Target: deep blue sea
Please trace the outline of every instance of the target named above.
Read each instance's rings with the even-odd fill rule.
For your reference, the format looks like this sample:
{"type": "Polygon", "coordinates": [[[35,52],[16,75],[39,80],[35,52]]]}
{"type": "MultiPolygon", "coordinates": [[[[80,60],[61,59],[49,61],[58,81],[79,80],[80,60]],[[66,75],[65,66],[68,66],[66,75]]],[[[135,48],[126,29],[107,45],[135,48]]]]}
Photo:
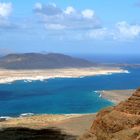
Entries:
{"type": "Polygon", "coordinates": [[[99,96],[95,91],[100,90],[126,89],[132,89],[140,87],[140,68],[125,68],[131,72],[128,74],[115,74],[109,75],[79,78],[59,78],[42,81],[35,81],[28,83],[21,81],[17,81],[10,84],[0,84],[0,116],[17,116],[23,113],[27,113],[44,114],[44,113],[51,114],[60,114],[83,113],[92,113],[96,112],[105,107],[113,105],[111,102],[101,98],[99,96]]]}

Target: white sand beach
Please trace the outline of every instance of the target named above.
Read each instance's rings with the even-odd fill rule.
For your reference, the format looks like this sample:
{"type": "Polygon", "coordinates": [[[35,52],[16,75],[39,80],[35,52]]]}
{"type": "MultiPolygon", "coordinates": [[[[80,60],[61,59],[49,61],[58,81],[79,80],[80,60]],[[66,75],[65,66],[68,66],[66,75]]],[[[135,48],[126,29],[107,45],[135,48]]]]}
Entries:
{"type": "Polygon", "coordinates": [[[52,78],[75,78],[88,76],[105,75],[109,75],[115,73],[129,73],[128,71],[120,68],[104,67],[97,67],[95,68],[71,68],[59,69],[55,69],[37,70],[14,70],[0,69],[0,83],[10,83],[14,81],[21,80],[26,80],[26,82],[30,82],[34,80],[41,80],[41,81],[52,78]]]}

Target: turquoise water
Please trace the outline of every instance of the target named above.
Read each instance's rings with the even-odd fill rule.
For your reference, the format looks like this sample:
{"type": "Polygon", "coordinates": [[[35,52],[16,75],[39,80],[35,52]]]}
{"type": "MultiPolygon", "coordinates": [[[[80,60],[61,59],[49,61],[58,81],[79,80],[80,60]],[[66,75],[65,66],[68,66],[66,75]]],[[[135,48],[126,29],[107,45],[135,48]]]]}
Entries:
{"type": "Polygon", "coordinates": [[[99,76],[80,78],[63,78],[51,79],[43,82],[39,81],[35,81],[30,83],[26,83],[23,81],[17,81],[10,84],[0,84],[0,116],[17,116],[23,113],[32,113],[39,114],[46,113],[51,114],[55,114],[86,113],[92,113],[96,112],[105,107],[113,105],[113,103],[101,98],[100,99],[98,94],[94,91],[98,90],[102,90],[125,89],[131,89],[136,88],[140,86],[140,68],[135,68],[131,69],[126,68],[132,73],[128,74],[118,74],[99,76]]]}

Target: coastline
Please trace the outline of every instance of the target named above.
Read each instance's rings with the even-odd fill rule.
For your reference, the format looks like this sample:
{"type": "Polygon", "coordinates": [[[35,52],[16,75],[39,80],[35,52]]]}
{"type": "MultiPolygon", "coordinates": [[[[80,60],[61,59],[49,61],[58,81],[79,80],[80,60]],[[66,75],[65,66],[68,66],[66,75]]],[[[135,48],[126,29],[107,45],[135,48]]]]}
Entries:
{"type": "MultiPolygon", "coordinates": [[[[133,89],[128,89],[126,90],[109,90],[95,91],[98,95],[99,93],[99,97],[108,100],[113,103],[116,104],[120,103],[120,102],[125,100],[130,97],[135,90],[133,89]]],[[[21,114],[18,116],[13,117],[9,116],[0,116],[0,120],[2,120],[2,119],[6,121],[16,119],[31,118],[42,116],[55,116],[57,119],[57,116],[60,120],[71,118],[78,117],[86,115],[92,115],[97,113],[83,113],[77,114],[79,113],[75,114],[39,114],[29,113],[30,112],[21,114]]]]}
{"type": "Polygon", "coordinates": [[[98,67],[94,68],[90,67],[92,68],[71,68],[59,69],[55,69],[37,70],[14,70],[0,69],[0,84],[11,83],[15,81],[22,80],[24,80],[26,82],[31,82],[36,80],[40,80],[41,81],[56,78],[82,78],[88,76],[106,75],[121,73],[129,73],[129,71],[120,68],[106,67],[98,67]]]}
{"type": "Polygon", "coordinates": [[[9,118],[6,120],[0,121],[0,130],[1,128],[14,127],[24,127],[36,129],[42,129],[44,127],[48,127],[48,126],[63,122],[68,120],[71,119],[82,117],[82,116],[95,115],[95,113],[91,114],[59,114],[61,115],[57,114],[56,115],[52,114],[36,114],[32,116],[21,117],[9,118]]]}
{"type": "MultiPolygon", "coordinates": [[[[68,134],[73,134],[71,135],[79,136],[85,132],[90,128],[92,123],[95,118],[97,113],[93,113],[89,114],[61,114],[63,115],[46,114],[38,115],[36,114],[32,116],[18,117],[14,118],[10,118],[4,121],[1,121],[0,124],[0,131],[1,129],[12,128],[27,128],[31,129],[38,130],[49,128],[57,128],[68,134]]],[[[123,101],[129,97],[130,97],[134,90],[132,89],[130,90],[117,90],[97,91],[102,95],[101,98],[104,98],[114,102],[116,104],[120,102],[121,101],[123,101]]]]}
{"type": "MultiPolygon", "coordinates": [[[[52,114],[34,114],[26,113],[21,117],[10,118],[8,117],[5,119],[4,117],[2,121],[0,118],[0,131],[1,129],[12,128],[28,128],[38,130],[49,128],[56,128],[60,129],[66,133],[74,135],[79,136],[89,129],[92,126],[90,126],[95,118],[96,114],[97,113],[83,114],[60,114],[56,115],[52,114]]],[[[30,82],[33,80],[39,80],[43,81],[44,79],[57,78],[81,78],[86,76],[107,75],[121,73],[130,73],[126,70],[125,70],[118,68],[107,68],[103,67],[101,68],[79,68],[63,69],[43,70],[13,70],[0,70],[0,75],[1,79],[0,80],[0,84],[12,82],[19,80],[25,80],[25,82],[30,82]]],[[[114,103],[114,104],[118,104],[121,101],[128,98],[134,90],[110,90],[106,91],[96,91],[100,94],[100,98],[103,98],[108,100],[114,103]]]]}
{"type": "Polygon", "coordinates": [[[123,101],[130,97],[135,90],[136,89],[129,89],[125,90],[107,90],[97,91],[100,95],[100,97],[108,100],[115,104],[118,104],[123,101]]]}

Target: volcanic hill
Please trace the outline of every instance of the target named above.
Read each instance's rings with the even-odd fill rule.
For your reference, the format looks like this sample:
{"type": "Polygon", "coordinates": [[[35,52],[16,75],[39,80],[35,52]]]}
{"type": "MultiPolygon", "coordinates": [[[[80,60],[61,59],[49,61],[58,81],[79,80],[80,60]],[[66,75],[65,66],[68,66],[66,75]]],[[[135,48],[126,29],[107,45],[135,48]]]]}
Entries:
{"type": "Polygon", "coordinates": [[[87,67],[91,67],[95,65],[95,64],[87,60],[82,59],[73,57],[67,55],[56,53],[40,54],[42,53],[24,53],[20,54],[9,54],[5,56],[1,57],[0,58],[0,68],[9,69],[16,69],[14,70],[21,69],[46,69],[63,68],[72,68],[87,67]]]}

